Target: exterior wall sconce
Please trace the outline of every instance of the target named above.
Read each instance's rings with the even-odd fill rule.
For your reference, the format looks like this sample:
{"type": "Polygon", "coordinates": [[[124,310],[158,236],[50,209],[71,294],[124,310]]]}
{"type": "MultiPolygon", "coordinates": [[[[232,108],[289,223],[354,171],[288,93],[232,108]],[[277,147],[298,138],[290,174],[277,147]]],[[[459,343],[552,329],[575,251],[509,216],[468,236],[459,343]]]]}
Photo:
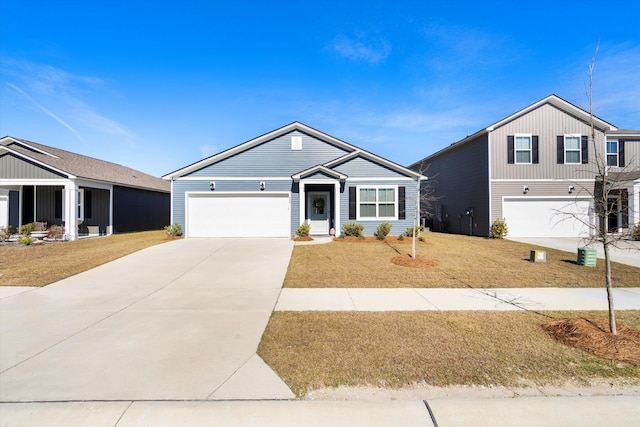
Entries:
{"type": "Polygon", "coordinates": [[[574,192],[575,188],[574,186],[569,186],[568,191],[569,194],[572,194],[574,192]]]}
{"type": "Polygon", "coordinates": [[[529,188],[528,186],[524,186],[523,189],[523,194],[527,194],[529,192],[529,188]]]}
{"type": "Polygon", "coordinates": [[[215,182],[211,181],[213,182],[210,182],[209,187],[210,185],[210,190],[213,191],[215,190],[215,182]]]}
{"type": "Polygon", "coordinates": [[[261,191],[264,191],[266,186],[264,181],[261,181],[259,187],[261,191]]]}

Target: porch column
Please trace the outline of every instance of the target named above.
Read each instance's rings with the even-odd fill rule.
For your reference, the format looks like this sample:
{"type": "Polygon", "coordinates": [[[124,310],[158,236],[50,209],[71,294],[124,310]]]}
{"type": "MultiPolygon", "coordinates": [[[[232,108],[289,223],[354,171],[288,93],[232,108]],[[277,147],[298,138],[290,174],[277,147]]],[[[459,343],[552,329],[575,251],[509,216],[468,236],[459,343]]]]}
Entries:
{"type": "Polygon", "coordinates": [[[341,230],[340,217],[341,212],[340,209],[340,188],[341,186],[340,181],[334,182],[334,219],[335,237],[339,236],[342,232],[341,230]]]}
{"type": "Polygon", "coordinates": [[[305,208],[306,200],[305,185],[302,179],[299,183],[299,224],[297,225],[301,225],[305,223],[305,208]]]}
{"type": "Polygon", "coordinates": [[[76,183],[72,181],[72,182],[65,183],[65,192],[63,200],[64,204],[65,236],[70,240],[76,240],[78,236],[77,195],[78,187],[76,183]]]}
{"type": "Polygon", "coordinates": [[[629,214],[629,222],[631,228],[640,221],[640,182],[627,189],[628,190],[629,196],[628,200],[629,214]]]}
{"type": "MultiPolygon", "coordinates": [[[[107,228],[106,233],[107,235],[111,235],[113,232],[113,185],[111,185],[109,189],[109,224],[107,228]]],[[[173,215],[173,210],[171,210],[171,215],[173,215]]],[[[173,180],[172,183],[173,185],[173,180]]]]}
{"type": "Polygon", "coordinates": [[[0,227],[5,227],[9,225],[9,189],[0,189],[0,227]]]}

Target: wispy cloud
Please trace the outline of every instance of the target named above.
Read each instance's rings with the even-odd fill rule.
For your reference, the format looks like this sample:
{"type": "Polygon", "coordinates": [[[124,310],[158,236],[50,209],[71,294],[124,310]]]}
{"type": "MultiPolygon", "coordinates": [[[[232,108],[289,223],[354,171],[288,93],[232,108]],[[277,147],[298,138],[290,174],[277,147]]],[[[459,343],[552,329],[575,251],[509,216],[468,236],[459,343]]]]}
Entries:
{"type": "Polygon", "coordinates": [[[219,151],[218,147],[216,145],[208,144],[204,144],[199,147],[200,153],[202,157],[206,158],[218,153],[219,151]]]}
{"type": "Polygon", "coordinates": [[[81,140],[83,140],[75,128],[74,128],[58,116],[42,105],[37,101],[30,96],[21,89],[15,85],[11,83],[7,83],[8,86],[17,92],[30,102],[40,110],[52,118],[57,122],[66,128],[81,140]]]}
{"type": "Polygon", "coordinates": [[[391,51],[391,44],[386,40],[379,38],[373,38],[369,37],[364,34],[361,34],[355,37],[348,37],[344,35],[339,35],[332,41],[331,45],[332,49],[342,56],[353,61],[365,62],[373,64],[381,62],[388,57],[391,51]]]}
{"type": "Polygon", "coordinates": [[[91,99],[99,91],[108,90],[107,81],[99,78],[71,74],[61,69],[49,65],[17,60],[10,58],[2,58],[2,64],[6,74],[20,84],[6,83],[14,90],[44,113],[66,128],[81,140],[85,140],[82,135],[87,134],[106,134],[124,136],[130,136],[130,132],[121,123],[98,112],[97,108],[92,105],[91,99]]]}

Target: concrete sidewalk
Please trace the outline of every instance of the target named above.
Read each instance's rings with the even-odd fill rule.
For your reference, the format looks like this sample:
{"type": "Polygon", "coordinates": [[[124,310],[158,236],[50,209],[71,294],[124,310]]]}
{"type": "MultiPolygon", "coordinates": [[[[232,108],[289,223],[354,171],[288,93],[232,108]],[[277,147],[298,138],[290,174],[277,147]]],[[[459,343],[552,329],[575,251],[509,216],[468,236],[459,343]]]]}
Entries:
{"type": "Polygon", "coordinates": [[[526,397],[514,399],[444,399],[378,402],[353,401],[155,401],[81,402],[19,403],[0,403],[0,423],[4,426],[69,426],[116,427],[143,426],[269,426],[278,427],[301,426],[312,427],[329,426],[334,427],[369,426],[373,427],[418,426],[422,427],[449,426],[504,427],[517,425],[522,427],[535,426],[578,426],[585,427],[616,426],[620,427],[635,426],[640,418],[640,398],[629,396],[592,396],[588,397],[526,397]]]}
{"type": "MultiPolygon", "coordinates": [[[[606,290],[602,288],[510,288],[478,289],[462,288],[458,289],[428,288],[384,288],[378,289],[362,288],[286,288],[281,291],[275,310],[280,311],[420,311],[471,310],[493,310],[497,311],[518,310],[608,310],[606,290]]],[[[640,310],[640,288],[618,288],[613,291],[616,310],[640,310]]]]}

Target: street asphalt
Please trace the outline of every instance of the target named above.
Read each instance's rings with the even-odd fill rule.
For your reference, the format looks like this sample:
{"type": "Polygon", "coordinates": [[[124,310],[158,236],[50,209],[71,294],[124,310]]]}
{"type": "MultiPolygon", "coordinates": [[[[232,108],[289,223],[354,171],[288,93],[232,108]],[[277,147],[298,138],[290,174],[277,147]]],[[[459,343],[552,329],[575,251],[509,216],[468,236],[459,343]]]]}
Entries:
{"type": "MultiPolygon", "coordinates": [[[[572,396],[547,396],[511,398],[440,398],[389,402],[297,400],[285,384],[255,353],[272,310],[439,310],[602,309],[603,289],[376,289],[280,290],[294,244],[286,239],[184,239],[152,247],[43,288],[0,288],[0,426],[138,426],[142,425],[327,426],[437,426],[457,425],[492,426],[600,425],[635,426],[640,418],[640,395],[572,396]]],[[[616,303],[620,309],[640,309],[640,288],[616,289],[616,303]]]]}

